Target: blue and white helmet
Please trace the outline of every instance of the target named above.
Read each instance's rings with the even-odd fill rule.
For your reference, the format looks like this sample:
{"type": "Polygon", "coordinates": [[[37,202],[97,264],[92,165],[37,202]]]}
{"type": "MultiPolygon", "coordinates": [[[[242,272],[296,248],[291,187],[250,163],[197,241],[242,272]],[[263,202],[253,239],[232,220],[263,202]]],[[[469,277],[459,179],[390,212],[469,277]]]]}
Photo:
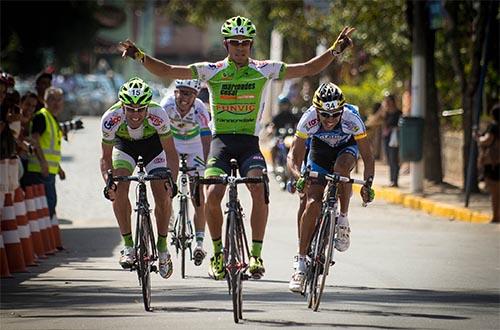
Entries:
{"type": "Polygon", "coordinates": [[[175,86],[177,90],[180,87],[184,87],[194,89],[198,94],[201,89],[201,83],[199,80],[193,79],[191,80],[176,80],[175,82],[175,86]]]}

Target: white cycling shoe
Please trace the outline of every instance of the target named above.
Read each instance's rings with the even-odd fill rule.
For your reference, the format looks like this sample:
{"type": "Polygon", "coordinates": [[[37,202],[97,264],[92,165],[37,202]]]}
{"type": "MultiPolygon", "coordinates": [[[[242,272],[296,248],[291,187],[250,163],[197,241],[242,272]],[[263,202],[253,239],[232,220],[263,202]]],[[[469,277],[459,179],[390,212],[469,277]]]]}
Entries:
{"type": "Polygon", "coordinates": [[[349,226],[341,225],[337,225],[336,233],[336,237],[334,240],[334,245],[336,249],[340,252],[344,252],[345,251],[349,248],[350,244],[350,233],[351,231],[349,226]]]}
{"type": "Polygon", "coordinates": [[[134,247],[123,246],[125,247],[120,251],[121,255],[119,259],[119,263],[123,269],[128,269],[132,267],[134,263],[135,259],[135,251],[134,247]]]}
{"type": "Polygon", "coordinates": [[[160,252],[158,253],[159,263],[159,272],[161,277],[165,279],[167,279],[172,275],[173,269],[173,265],[171,259],[171,257],[168,251],[163,251],[165,252],[160,252]]]}
{"type": "Polygon", "coordinates": [[[304,291],[305,273],[301,271],[297,270],[292,275],[292,277],[289,283],[289,290],[295,293],[301,293],[304,291]]]}
{"type": "Polygon", "coordinates": [[[193,252],[193,258],[195,267],[196,266],[200,266],[205,258],[207,253],[204,251],[202,247],[198,246],[196,246],[193,252]]]}

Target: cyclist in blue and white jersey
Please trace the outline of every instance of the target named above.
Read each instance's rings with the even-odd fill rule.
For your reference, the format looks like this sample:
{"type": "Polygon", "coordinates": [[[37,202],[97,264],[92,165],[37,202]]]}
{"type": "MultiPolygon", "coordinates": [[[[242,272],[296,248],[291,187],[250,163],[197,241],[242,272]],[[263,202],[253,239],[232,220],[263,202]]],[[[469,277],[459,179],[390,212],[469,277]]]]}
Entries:
{"type": "MultiPolygon", "coordinates": [[[[306,138],[312,138],[306,164],[313,171],[325,174],[334,172],[348,178],[360,153],[364,163],[364,178],[368,183],[360,189],[363,201],[367,203],[373,200],[374,195],[371,185],[374,174],[374,162],[364,124],[361,118],[357,107],[346,103],[341,89],[333,83],[324,83],[316,91],[313,98],[313,105],[303,115],[298,124],[290,153],[292,175],[298,179],[296,183],[297,190],[302,191],[305,187],[305,181],[301,174],[301,164],[304,158],[306,138]]],[[[306,190],[307,200],[300,224],[298,262],[289,285],[289,289],[294,292],[302,292],[306,268],[306,255],[313,233],[316,219],[320,216],[322,199],[326,181],[319,179],[312,179],[306,190]]],[[[351,193],[351,184],[340,183],[339,188],[340,214],[338,219],[335,242],[335,248],[340,251],[346,251],[350,244],[350,229],[347,215],[351,193]]]]}
{"type": "MultiPolygon", "coordinates": [[[[201,88],[201,83],[197,80],[176,80],[175,83],[176,88],[173,95],[167,96],[161,101],[161,105],[166,112],[170,120],[171,130],[172,130],[176,149],[179,154],[187,154],[187,167],[197,167],[198,175],[203,176],[206,161],[210,147],[211,137],[211,132],[209,127],[210,117],[205,105],[197,96],[201,88]]],[[[196,207],[193,203],[195,210],[194,222],[195,226],[196,246],[193,252],[194,265],[200,266],[207,253],[203,249],[203,243],[206,223],[203,192],[201,189],[200,194],[200,206],[196,207]]]]}

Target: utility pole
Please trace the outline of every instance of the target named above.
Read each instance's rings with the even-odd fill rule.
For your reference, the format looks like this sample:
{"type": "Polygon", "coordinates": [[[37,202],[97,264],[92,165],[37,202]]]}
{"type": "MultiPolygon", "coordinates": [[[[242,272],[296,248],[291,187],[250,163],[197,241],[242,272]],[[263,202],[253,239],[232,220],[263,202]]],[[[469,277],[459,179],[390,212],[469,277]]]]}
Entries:
{"type": "MultiPolygon", "coordinates": [[[[417,117],[424,118],[425,114],[426,86],[426,80],[425,39],[424,26],[426,19],[426,13],[425,6],[426,2],[422,1],[413,0],[413,26],[412,35],[413,39],[412,50],[412,96],[411,113],[412,117],[417,117]]],[[[410,162],[410,170],[411,176],[410,189],[412,193],[423,193],[424,172],[423,159],[419,161],[410,162]]]]}

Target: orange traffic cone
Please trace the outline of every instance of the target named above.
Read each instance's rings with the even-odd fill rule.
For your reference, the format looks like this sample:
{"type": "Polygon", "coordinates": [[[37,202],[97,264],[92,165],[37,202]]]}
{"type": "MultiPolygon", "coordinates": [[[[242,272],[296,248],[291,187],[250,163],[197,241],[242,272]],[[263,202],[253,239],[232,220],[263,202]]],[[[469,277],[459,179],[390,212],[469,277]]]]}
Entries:
{"type": "Polygon", "coordinates": [[[11,194],[7,193],[5,196],[5,202],[4,207],[2,210],[2,217],[1,222],[2,236],[4,240],[5,248],[10,272],[27,272],[26,266],[24,260],[23,250],[18,233],[14,207],[11,194]]]}
{"type": "MultiPolygon", "coordinates": [[[[62,245],[61,235],[57,216],[54,214],[50,219],[49,217],[50,223],[50,230],[52,235],[50,236],[54,239],[53,240],[54,245],[57,250],[62,250],[64,249],[62,245]]],[[[40,185],[42,192],[43,196],[42,200],[44,208],[46,211],[46,216],[50,217],[50,213],[48,208],[47,197],[46,199],[45,189],[44,185],[40,185]]]]}
{"type": "Polygon", "coordinates": [[[48,217],[45,216],[45,212],[43,209],[43,204],[41,196],[41,191],[40,186],[41,184],[34,185],[35,200],[38,217],[38,221],[40,229],[42,236],[45,254],[49,255],[53,255],[55,251],[51,244],[51,238],[49,235],[49,229],[50,227],[48,217]]]}
{"type": "Polygon", "coordinates": [[[40,224],[39,226],[38,216],[34,194],[33,189],[34,186],[28,186],[24,189],[26,190],[25,203],[26,201],[27,215],[28,217],[33,245],[37,257],[43,259],[47,258],[44,247],[42,234],[40,230],[40,224]]]}
{"type": "Polygon", "coordinates": [[[18,230],[18,232],[23,249],[25,264],[28,266],[36,266],[34,258],[35,253],[31,238],[30,228],[27,216],[24,193],[21,188],[16,188],[14,198],[14,203],[15,213],[18,230]]]}
{"type": "Polygon", "coordinates": [[[5,248],[2,235],[0,230],[0,278],[8,278],[12,277],[12,276],[9,270],[8,262],[5,248]]]}

